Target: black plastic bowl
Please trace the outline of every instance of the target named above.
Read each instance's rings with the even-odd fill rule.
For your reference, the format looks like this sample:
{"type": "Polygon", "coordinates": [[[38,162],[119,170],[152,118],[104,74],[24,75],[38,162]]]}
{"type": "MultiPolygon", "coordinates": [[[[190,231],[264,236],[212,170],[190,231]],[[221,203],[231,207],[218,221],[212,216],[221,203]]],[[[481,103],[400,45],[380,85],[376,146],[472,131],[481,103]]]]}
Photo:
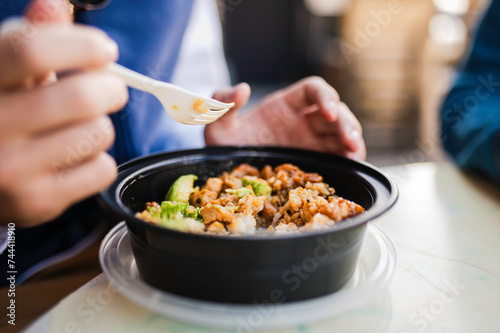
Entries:
{"type": "Polygon", "coordinates": [[[295,149],[251,147],[214,147],[204,149],[183,151],[153,155],[132,161],[119,167],[119,173],[115,182],[99,196],[102,205],[126,222],[130,235],[133,252],[141,278],[147,283],[159,289],[188,297],[218,302],[247,303],[270,301],[275,303],[303,300],[332,293],[344,286],[355,270],[367,223],[387,211],[397,200],[398,193],[395,183],[373,166],[333,155],[295,149]],[[338,223],[332,229],[314,233],[303,233],[287,236],[245,237],[214,236],[185,233],[167,229],[150,224],[134,217],[134,213],[143,210],[147,201],[162,201],[168,189],[175,179],[184,174],[198,174],[200,184],[208,178],[229,170],[244,161],[259,168],[265,165],[275,166],[285,163],[291,163],[308,172],[316,172],[323,176],[325,181],[336,189],[338,195],[358,203],[367,209],[365,213],[338,223]]]}

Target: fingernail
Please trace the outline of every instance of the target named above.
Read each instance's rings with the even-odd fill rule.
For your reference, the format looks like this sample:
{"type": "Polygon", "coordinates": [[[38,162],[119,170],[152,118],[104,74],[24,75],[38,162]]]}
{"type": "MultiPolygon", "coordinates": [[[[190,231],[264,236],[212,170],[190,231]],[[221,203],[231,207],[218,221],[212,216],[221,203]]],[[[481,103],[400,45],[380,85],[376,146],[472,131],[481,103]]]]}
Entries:
{"type": "Polygon", "coordinates": [[[117,43],[113,40],[109,38],[108,38],[106,42],[106,50],[108,54],[111,61],[115,61],[118,59],[119,49],[117,43]]]}

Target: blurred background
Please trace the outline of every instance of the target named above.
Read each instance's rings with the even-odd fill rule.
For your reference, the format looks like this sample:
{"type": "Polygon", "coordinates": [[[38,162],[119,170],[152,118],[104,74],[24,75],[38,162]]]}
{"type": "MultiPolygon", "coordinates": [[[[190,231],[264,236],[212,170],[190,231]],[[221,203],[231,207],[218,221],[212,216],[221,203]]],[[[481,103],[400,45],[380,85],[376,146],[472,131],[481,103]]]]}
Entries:
{"type": "Polygon", "coordinates": [[[439,106],[453,80],[455,71],[466,54],[477,24],[490,0],[219,0],[219,7],[223,21],[226,52],[233,83],[244,81],[251,84],[253,91],[251,103],[257,101],[264,95],[308,75],[319,75],[337,89],[341,97],[362,123],[368,150],[368,161],[379,166],[447,159],[439,143],[439,106]]]}

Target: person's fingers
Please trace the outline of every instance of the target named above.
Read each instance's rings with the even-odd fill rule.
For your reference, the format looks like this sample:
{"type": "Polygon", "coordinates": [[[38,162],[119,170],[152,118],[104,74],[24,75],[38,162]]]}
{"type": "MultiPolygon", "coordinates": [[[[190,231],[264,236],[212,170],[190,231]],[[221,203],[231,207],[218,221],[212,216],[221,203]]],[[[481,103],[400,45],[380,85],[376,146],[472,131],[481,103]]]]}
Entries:
{"type": "Polygon", "coordinates": [[[336,121],[338,120],[330,121],[326,120],[321,112],[319,106],[316,104],[307,108],[304,113],[310,128],[315,134],[320,135],[334,135],[338,133],[338,127],[336,121]]]}
{"type": "Polygon", "coordinates": [[[90,160],[74,168],[63,169],[56,173],[49,174],[33,179],[28,183],[20,184],[16,189],[18,196],[23,198],[23,200],[15,200],[9,203],[7,200],[0,203],[0,208],[8,208],[13,221],[14,221],[25,227],[33,226],[50,220],[58,216],[71,205],[84,199],[98,192],[110,184],[116,175],[116,164],[113,158],[106,153],[102,152],[90,160]]]}
{"type": "Polygon", "coordinates": [[[5,136],[19,136],[34,135],[63,126],[86,120],[118,110],[124,106],[128,98],[128,91],[123,81],[113,75],[100,72],[90,72],[72,75],[64,78],[55,83],[34,90],[22,91],[6,95],[0,95],[0,109],[9,110],[9,112],[0,112],[0,139],[5,136]]]}
{"type": "Polygon", "coordinates": [[[115,135],[113,124],[108,116],[103,117],[89,122],[66,128],[39,138],[25,149],[22,150],[18,153],[23,154],[23,160],[27,160],[31,161],[29,166],[25,166],[23,171],[28,174],[41,170],[56,172],[69,167],[73,167],[81,163],[94,157],[101,152],[107,150],[112,145],[115,135]]]}
{"type": "Polygon", "coordinates": [[[66,71],[82,69],[91,69],[103,66],[118,58],[118,48],[116,43],[100,30],[92,27],[73,25],[49,25],[36,31],[28,36],[23,36],[22,31],[15,32],[11,31],[4,34],[0,39],[0,88],[8,88],[17,84],[27,77],[40,77],[51,71],[66,71]]]}
{"type": "Polygon", "coordinates": [[[22,183],[26,180],[41,174],[55,173],[68,168],[77,166],[85,161],[93,158],[110,147],[114,139],[114,128],[109,117],[105,116],[88,122],[65,128],[39,137],[35,140],[26,142],[17,142],[1,145],[1,159],[9,162],[0,164],[0,184],[11,186],[22,183]]]}
{"type": "Polygon", "coordinates": [[[33,0],[28,6],[25,12],[25,16],[33,25],[38,26],[43,26],[49,23],[69,23],[72,21],[72,17],[70,13],[69,1],[63,0],[33,0]]]}
{"type": "Polygon", "coordinates": [[[48,84],[57,82],[57,74],[53,71],[52,71],[40,76],[35,79],[34,86],[40,86],[48,84]]]}
{"type": "Polygon", "coordinates": [[[366,160],[367,151],[366,153],[366,147],[363,145],[358,151],[354,152],[347,152],[345,155],[345,157],[356,160],[362,161],[366,160]]]}
{"type": "Polygon", "coordinates": [[[347,149],[352,152],[358,151],[364,145],[364,141],[362,135],[362,128],[358,120],[350,110],[345,103],[340,103],[340,105],[337,123],[337,127],[339,131],[341,141],[342,141],[347,149]]]}
{"type": "MultiPolygon", "coordinates": [[[[70,12],[69,2],[65,0],[33,0],[28,6],[25,12],[26,19],[31,23],[33,27],[41,28],[49,24],[69,24],[74,20],[70,12]]],[[[38,75],[35,77],[30,77],[20,84],[20,88],[29,89],[35,86],[45,84],[51,83],[56,81],[56,75],[54,71],[38,75]]]]}
{"type": "Polygon", "coordinates": [[[327,121],[319,111],[319,107],[317,105],[313,110],[312,106],[306,116],[311,129],[314,133],[321,136],[328,135],[336,135],[340,136],[339,140],[344,144],[347,150],[354,151],[358,149],[363,141],[362,136],[362,129],[359,122],[346,105],[346,104],[340,101],[338,109],[337,118],[335,121],[327,121]]]}
{"type": "Polygon", "coordinates": [[[283,96],[288,104],[293,108],[299,110],[305,107],[315,104],[319,105],[320,111],[328,121],[335,121],[337,116],[340,98],[336,90],[320,77],[314,77],[316,76],[303,79],[297,82],[284,90],[283,96]]]}
{"type": "Polygon", "coordinates": [[[237,111],[247,103],[250,96],[251,92],[250,86],[246,83],[240,83],[232,87],[227,87],[220,89],[213,94],[213,98],[220,101],[226,103],[230,103],[232,102],[236,104],[220,119],[218,121],[225,120],[223,121],[228,121],[237,114],[237,111]]]}
{"type": "Polygon", "coordinates": [[[324,135],[316,138],[320,143],[319,147],[318,145],[319,150],[340,155],[344,155],[345,153],[345,149],[343,145],[340,141],[337,135],[324,135]]]}
{"type": "Polygon", "coordinates": [[[220,89],[213,94],[213,98],[222,102],[229,103],[233,102],[236,104],[226,114],[214,122],[207,125],[204,132],[205,142],[207,145],[220,144],[233,144],[239,140],[238,139],[246,135],[242,133],[247,130],[248,126],[243,126],[243,123],[238,116],[238,109],[245,105],[247,102],[251,93],[249,85],[245,83],[241,83],[233,87],[228,87],[220,89]]]}
{"type": "Polygon", "coordinates": [[[323,145],[323,150],[346,156],[356,156],[356,159],[362,159],[366,158],[366,149],[362,134],[362,129],[360,123],[354,115],[344,103],[340,102],[338,108],[337,119],[334,121],[328,121],[319,111],[319,105],[313,105],[303,110],[310,128],[323,145]]]}
{"type": "Polygon", "coordinates": [[[324,135],[316,138],[318,143],[313,146],[308,146],[311,148],[326,152],[335,154],[343,156],[349,158],[357,160],[366,160],[366,148],[364,142],[361,142],[359,147],[356,151],[351,151],[347,150],[345,146],[337,135],[324,135]],[[316,146],[318,148],[312,148],[316,146]]]}
{"type": "Polygon", "coordinates": [[[117,166],[115,160],[108,153],[102,152],[95,157],[76,167],[58,171],[52,179],[52,184],[57,190],[55,194],[55,198],[67,206],[80,201],[85,198],[98,192],[107,186],[112,183],[117,173],[117,166]],[[74,191],[76,187],[80,191],[74,191]]]}
{"type": "Polygon", "coordinates": [[[213,94],[213,98],[220,101],[225,103],[229,103],[234,102],[235,104],[231,110],[231,111],[236,110],[240,108],[246,104],[250,96],[251,92],[250,86],[246,83],[240,83],[232,87],[225,87],[218,90],[213,94]]]}

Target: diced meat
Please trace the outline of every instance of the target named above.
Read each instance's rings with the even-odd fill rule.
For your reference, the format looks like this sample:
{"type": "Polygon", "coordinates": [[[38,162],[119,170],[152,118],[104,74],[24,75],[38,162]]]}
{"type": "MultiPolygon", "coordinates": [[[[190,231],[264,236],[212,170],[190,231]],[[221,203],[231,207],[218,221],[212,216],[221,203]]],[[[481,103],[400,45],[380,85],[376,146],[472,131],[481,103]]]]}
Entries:
{"type": "Polygon", "coordinates": [[[354,214],[355,212],[354,216],[362,213],[366,211],[365,210],[361,205],[354,203],[355,207],[354,210],[354,214]]]}
{"type": "Polygon", "coordinates": [[[323,177],[320,175],[316,173],[304,173],[304,178],[303,176],[304,181],[309,182],[316,183],[321,182],[323,181],[323,177]]]}
{"type": "Polygon", "coordinates": [[[222,223],[216,221],[207,226],[206,230],[209,232],[219,234],[223,234],[227,233],[227,231],[222,223]]]}
{"type": "Polygon", "coordinates": [[[287,173],[288,175],[292,175],[300,170],[298,167],[288,163],[286,163],[281,165],[280,165],[275,168],[275,172],[278,173],[279,171],[283,171],[287,173]]]}
{"type": "Polygon", "coordinates": [[[221,177],[220,177],[223,182],[223,186],[222,188],[223,190],[228,189],[238,189],[242,187],[242,180],[239,178],[233,176],[226,172],[224,172],[221,177]]]}
{"type": "Polygon", "coordinates": [[[212,201],[212,204],[217,204],[223,206],[237,206],[238,204],[239,199],[236,195],[228,193],[221,193],[220,197],[216,200],[212,201]]]}
{"type": "Polygon", "coordinates": [[[299,172],[295,174],[294,174],[292,179],[293,181],[294,187],[303,187],[305,184],[304,178],[304,174],[300,172],[299,172]]]}
{"type": "Polygon", "coordinates": [[[261,170],[260,177],[262,178],[266,180],[267,180],[275,176],[275,172],[273,170],[271,166],[267,165],[261,170]]]}
{"type": "Polygon", "coordinates": [[[329,217],[337,222],[345,218],[355,216],[357,213],[357,204],[339,197],[331,196],[328,200],[328,204],[321,207],[318,212],[329,217]]]}
{"type": "Polygon", "coordinates": [[[284,190],[288,190],[292,188],[293,188],[293,180],[290,176],[286,171],[281,170],[277,172],[275,177],[271,178],[269,181],[271,184],[271,179],[275,180],[271,185],[274,191],[284,190]]]}
{"type": "Polygon", "coordinates": [[[200,211],[200,213],[204,220],[204,223],[207,224],[214,222],[214,221],[231,223],[235,221],[234,211],[228,208],[218,205],[214,205],[209,203],[203,207],[200,211]]]}
{"type": "Polygon", "coordinates": [[[265,200],[264,205],[262,212],[262,216],[263,216],[265,220],[271,221],[277,212],[278,211],[276,207],[267,201],[266,202],[265,200]]]}
{"type": "Polygon", "coordinates": [[[247,163],[243,163],[238,166],[231,172],[231,176],[238,178],[241,178],[246,175],[255,176],[259,176],[259,170],[255,167],[251,166],[247,163]]]}
{"type": "Polygon", "coordinates": [[[217,195],[221,191],[223,183],[223,181],[219,178],[214,178],[208,178],[206,184],[204,188],[211,191],[215,192],[217,195]]]}
{"type": "Polygon", "coordinates": [[[239,200],[238,205],[239,205],[238,212],[243,214],[244,215],[251,215],[255,216],[263,209],[265,200],[265,197],[262,196],[258,197],[252,194],[248,194],[243,197],[239,200]]]}
{"type": "Polygon", "coordinates": [[[206,205],[208,203],[212,201],[217,199],[218,194],[215,192],[207,189],[203,189],[199,191],[192,194],[190,198],[190,204],[195,207],[202,207],[206,205]]]}

